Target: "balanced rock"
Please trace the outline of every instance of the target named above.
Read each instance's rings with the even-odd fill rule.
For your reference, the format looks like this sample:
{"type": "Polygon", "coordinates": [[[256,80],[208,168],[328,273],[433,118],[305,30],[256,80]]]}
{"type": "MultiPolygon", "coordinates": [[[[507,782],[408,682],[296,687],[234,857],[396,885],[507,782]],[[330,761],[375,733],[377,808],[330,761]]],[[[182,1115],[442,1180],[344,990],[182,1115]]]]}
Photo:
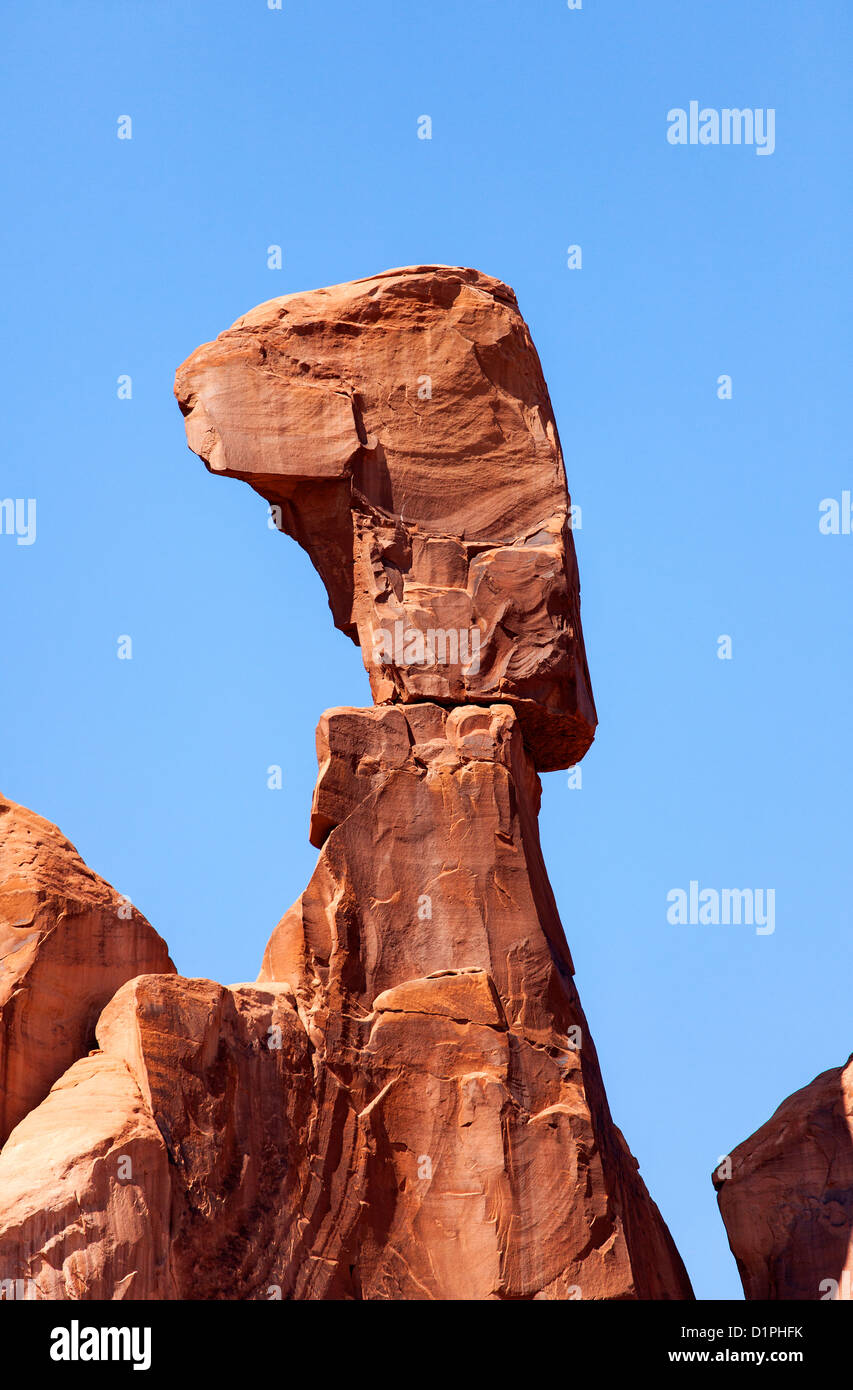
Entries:
{"type": "Polygon", "coordinates": [[[853,1055],[844,1066],[829,1070],[784,1101],[767,1123],[730,1153],[730,1165],[722,1165],[713,1175],[720,1210],[748,1300],[853,1300],[853,1055]]]}
{"type": "Polygon", "coordinates": [[[517,710],[536,765],[545,770],[570,766],[584,756],[597,725],[580,624],[579,587],[563,458],[550,400],[535,348],[511,288],[472,269],[419,265],[355,282],[274,299],[245,315],[215,340],[196,350],[177,372],[175,391],[184,415],[188,442],[213,472],[245,480],[270,503],[279,526],[306,549],[326,586],[335,624],[360,644],[375,703],[511,703],[517,710]]]}
{"type": "Polygon", "coordinates": [[[75,849],[54,825],[23,807],[0,797],[0,1146],[17,1123],[44,1098],[55,1080],[93,1045],[95,1025],[100,1012],[121,984],[139,973],[175,971],[164,942],[137,909],[86,866],[75,849]]]}

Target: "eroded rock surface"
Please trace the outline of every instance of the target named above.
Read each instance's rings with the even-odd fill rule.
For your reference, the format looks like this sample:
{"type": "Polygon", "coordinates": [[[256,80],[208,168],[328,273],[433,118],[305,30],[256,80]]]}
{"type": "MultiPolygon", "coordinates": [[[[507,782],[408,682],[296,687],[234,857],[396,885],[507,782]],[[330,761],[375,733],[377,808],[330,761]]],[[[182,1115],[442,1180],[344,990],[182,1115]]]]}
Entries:
{"type": "Polygon", "coordinates": [[[827,1071],[783,1102],[768,1122],[730,1154],[731,1176],[722,1167],[713,1174],[720,1210],[748,1300],[853,1299],[853,1056],[844,1066],[827,1071]]]}
{"type": "Polygon", "coordinates": [[[516,707],[538,768],[568,767],[584,756],[597,724],[580,623],[579,586],[564,465],[550,400],[535,348],[511,288],[475,270],[423,265],[391,271],[364,280],[274,299],[243,316],[213,342],[198,349],[178,370],[175,387],[191,448],[216,472],[245,480],[275,507],[280,527],[304,546],[325,583],[335,624],[360,644],[376,704],[433,700],[448,704],[510,702],[516,707]]]}

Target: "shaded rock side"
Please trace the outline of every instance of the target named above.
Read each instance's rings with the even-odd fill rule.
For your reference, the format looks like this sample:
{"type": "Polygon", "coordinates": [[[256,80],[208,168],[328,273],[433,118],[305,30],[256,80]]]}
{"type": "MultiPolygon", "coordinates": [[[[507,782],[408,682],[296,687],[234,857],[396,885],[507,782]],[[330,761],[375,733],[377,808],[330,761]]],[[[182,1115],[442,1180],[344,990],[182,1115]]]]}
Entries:
{"type": "Polygon", "coordinates": [[[550,400],[536,351],[511,288],[472,269],[421,265],[270,301],[247,313],[217,339],[197,349],[177,372],[175,391],[185,419],[188,443],[212,471],[245,480],[272,505],[279,527],[305,547],[326,586],[335,624],[361,646],[375,702],[513,703],[522,721],[527,742],[539,769],[566,767],[580,760],[593,739],[596,721],[580,621],[579,586],[564,465],[550,400]]]}
{"type": "Polygon", "coordinates": [[[827,1071],[783,1102],[768,1122],[730,1153],[731,1176],[721,1167],[713,1175],[720,1210],[738,1267],[747,1300],[853,1299],[853,1055],[844,1066],[827,1071]]]}
{"type": "Polygon", "coordinates": [[[23,807],[0,797],[0,1146],[17,1123],[44,1098],[55,1080],[93,1045],[95,1024],[100,1012],[122,983],[140,973],[174,971],[166,945],[140,912],[86,865],[57,827],[23,807]]]}

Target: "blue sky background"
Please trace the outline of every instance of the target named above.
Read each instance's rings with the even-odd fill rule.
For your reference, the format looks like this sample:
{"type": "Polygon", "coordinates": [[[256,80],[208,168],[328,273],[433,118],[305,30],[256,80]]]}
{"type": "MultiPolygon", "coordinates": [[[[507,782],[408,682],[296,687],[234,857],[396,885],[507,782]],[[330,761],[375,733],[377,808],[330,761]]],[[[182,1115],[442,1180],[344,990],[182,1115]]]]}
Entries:
{"type": "Polygon", "coordinates": [[[585,635],[601,725],[578,792],[561,772],[544,776],[542,840],[613,1108],[702,1297],[741,1297],[708,1174],[719,1156],[752,1133],[787,1095],[850,1054],[851,537],[819,533],[818,503],[853,486],[849,449],[849,170],[851,11],[847,0],[587,0],[573,13],[562,0],[294,4],[270,12],[263,0],[111,0],[14,3],[2,18],[1,101],[5,165],[2,497],[37,498],[37,543],[0,536],[2,615],[0,789],[59,824],[95,869],[132,897],[168,941],[179,970],[228,982],[254,978],[272,925],[308,882],[316,857],[307,840],[317,717],[330,705],[371,703],[359,651],[331,625],[324,590],[304,553],[267,527],[265,503],[240,483],[212,478],[188,450],[171,386],[176,365],[253,305],[271,297],[418,262],[473,265],[512,284],[544,362],[582,528],[578,535],[585,635]],[[694,99],[703,105],[776,108],[776,151],[669,146],[665,113],[694,99]],[[748,927],[671,927],[665,895],[694,878],[705,887],[775,887],[776,934],[760,938],[748,927]],[[583,270],[566,269],[568,244],[583,245],[583,270]],[[133,636],[133,661],[117,660],[118,635],[133,636]],[[716,399],[719,374],[733,376],[733,400],[716,399]],[[266,768],[283,765],[283,790],[267,789],[266,768]],[[117,117],[132,115],[133,140],[117,140],[117,117]],[[266,268],[270,243],[283,246],[283,270],[266,268]],[[133,400],[116,399],[120,373],[132,375],[133,400]],[[432,115],[433,140],[417,139],[419,115],[432,115]],[[733,660],[717,659],[719,635],[733,637],[733,660]]]}

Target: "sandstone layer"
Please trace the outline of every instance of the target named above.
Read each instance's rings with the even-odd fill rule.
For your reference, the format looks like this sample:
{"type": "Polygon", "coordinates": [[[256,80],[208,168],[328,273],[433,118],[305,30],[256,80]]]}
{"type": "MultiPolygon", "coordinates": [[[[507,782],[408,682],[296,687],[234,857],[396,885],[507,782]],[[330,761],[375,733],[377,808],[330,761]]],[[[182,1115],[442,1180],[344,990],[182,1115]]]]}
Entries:
{"type": "Polygon", "coordinates": [[[723,1168],[713,1174],[719,1206],[748,1300],[853,1299],[853,1055],[843,1067],[828,1070],[783,1102],[768,1122],[732,1152],[730,1177],[723,1168]]]}
{"type": "Polygon", "coordinates": [[[513,703],[537,765],[545,770],[571,766],[587,751],[597,725],[580,622],[579,587],[562,450],[538,355],[510,287],[472,269],[419,265],[354,282],[274,299],[245,315],[214,341],[196,350],[178,371],[175,386],[190,446],[214,472],[245,480],[271,504],[280,527],[305,548],[326,585],[335,624],[361,646],[375,702],[513,703]]]}
{"type": "Polygon", "coordinates": [[[174,971],[165,943],[136,908],[89,868],[57,827],[27,809],[0,797],[0,1145],[20,1119],[44,1098],[55,1080],[93,1045],[95,1021],[120,984],[140,973],[174,971]]]}

